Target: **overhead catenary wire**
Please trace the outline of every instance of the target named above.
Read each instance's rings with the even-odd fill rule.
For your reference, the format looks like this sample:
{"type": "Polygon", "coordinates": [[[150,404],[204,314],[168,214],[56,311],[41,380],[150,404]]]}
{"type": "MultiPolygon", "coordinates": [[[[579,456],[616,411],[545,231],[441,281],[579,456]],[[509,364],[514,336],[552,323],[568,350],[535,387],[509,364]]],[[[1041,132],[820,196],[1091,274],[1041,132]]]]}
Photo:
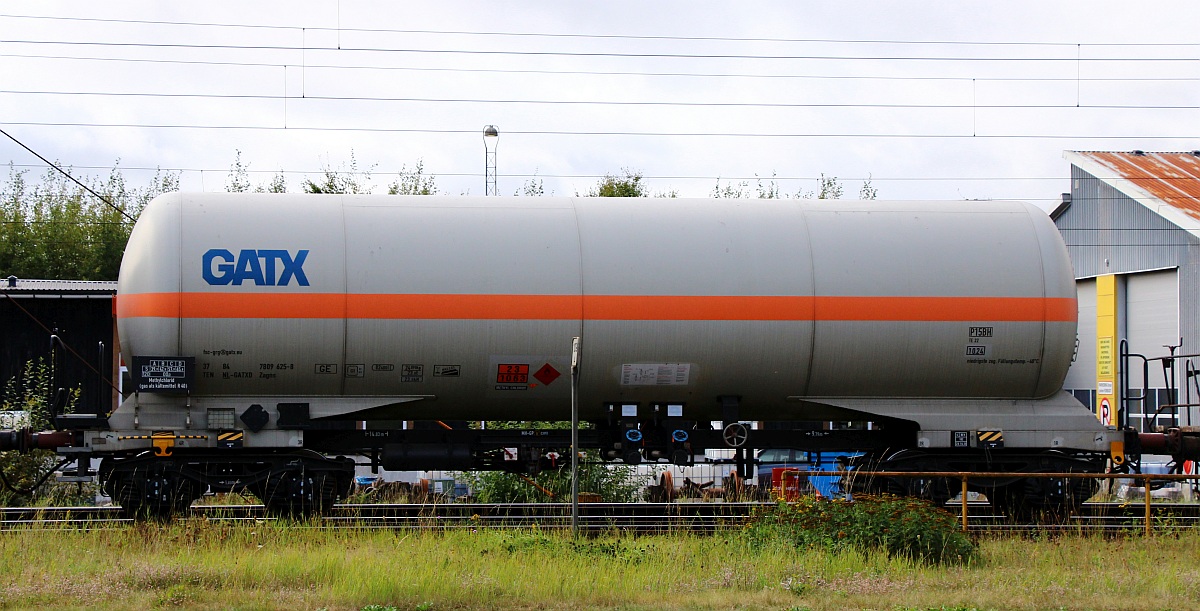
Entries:
{"type": "MultiPolygon", "coordinates": [[[[300,97],[314,101],[407,103],[433,105],[453,103],[488,104],[537,104],[610,106],[684,108],[690,106],[706,108],[830,108],[1027,109],[1084,108],[1115,111],[1108,115],[1090,112],[1079,116],[1089,118],[1101,116],[1128,117],[1128,110],[1196,110],[1192,97],[1175,96],[1170,93],[1183,90],[1178,86],[1148,100],[1145,105],[1123,104],[1140,99],[1130,95],[1128,90],[1117,92],[1111,88],[1096,88],[1114,97],[1103,100],[1085,94],[1078,104],[1079,83],[1162,83],[1185,84],[1200,81],[1193,67],[1198,60],[1194,51],[1200,43],[1190,42],[1177,44],[1170,41],[1112,44],[1085,41],[1008,41],[851,39],[833,37],[813,38],[710,36],[640,36],[623,34],[519,31],[471,31],[466,29],[366,28],[341,27],[340,16],[336,28],[328,21],[316,25],[271,22],[265,23],[218,23],[190,21],[95,18],[74,15],[62,16],[19,15],[9,11],[0,15],[21,26],[13,32],[36,32],[39,25],[27,20],[44,20],[64,34],[49,36],[70,43],[105,45],[81,47],[75,50],[37,49],[21,44],[0,45],[0,57],[19,57],[73,61],[161,63],[171,65],[260,66],[283,70],[283,93],[279,95],[230,95],[178,92],[103,91],[109,87],[103,83],[95,86],[96,91],[64,92],[13,91],[7,95],[85,95],[140,96],[173,99],[188,97],[207,100],[240,99],[284,100],[293,114],[284,116],[283,128],[291,131],[320,133],[447,134],[474,134],[475,130],[438,129],[444,127],[458,127],[457,123],[432,120],[416,122],[386,118],[377,122],[354,118],[354,114],[342,113],[343,119],[298,123],[296,108],[290,103],[299,96],[289,95],[288,70],[329,68],[339,70],[406,70],[426,72],[560,75],[660,75],[692,78],[835,79],[894,81],[986,82],[1075,83],[1071,104],[1023,104],[1019,102],[1059,101],[1055,88],[1043,87],[1042,92],[1056,97],[1031,98],[1001,97],[983,101],[1017,102],[1013,104],[871,104],[860,97],[847,104],[805,104],[798,102],[775,103],[732,97],[729,102],[705,101],[719,96],[723,98],[735,88],[719,83],[725,90],[712,94],[695,96],[692,102],[653,95],[644,96],[644,100],[608,100],[617,89],[607,88],[603,94],[591,94],[595,99],[563,100],[545,99],[559,96],[530,94],[530,99],[518,99],[524,94],[517,94],[510,99],[491,100],[473,97],[473,91],[459,98],[461,92],[410,88],[400,94],[419,91],[423,97],[389,97],[390,91],[357,90],[358,96],[308,96],[313,87],[302,88],[300,97]],[[562,54],[566,57],[583,57],[591,51],[618,52],[594,54],[603,57],[615,57],[612,61],[582,61],[564,62],[563,69],[540,69],[541,62],[484,61],[471,59],[476,52],[494,54],[535,52],[548,55],[562,54]],[[862,61],[873,58],[891,61],[910,58],[944,61],[967,61],[978,58],[990,62],[986,67],[931,63],[909,65],[903,71],[891,63],[871,65],[862,61]],[[384,51],[446,53],[457,49],[470,54],[457,59],[463,66],[440,65],[426,54],[419,57],[380,55],[384,51]],[[221,46],[189,44],[186,48],[203,48],[202,52],[167,52],[159,43],[188,43],[192,40],[202,43],[231,41],[226,53],[206,52],[221,46]],[[766,61],[808,57],[853,60],[856,64],[812,63],[766,61]],[[696,60],[694,65],[677,65],[672,61],[621,62],[624,57],[677,58],[696,60]],[[1023,62],[1019,72],[991,70],[999,61],[1017,57],[1015,62],[1023,62]],[[64,22],[140,25],[153,27],[107,28],[86,28],[64,22]],[[706,44],[633,44],[654,40],[706,44]],[[1156,74],[1146,62],[1167,58],[1172,63],[1155,66],[1156,74]],[[223,28],[251,28],[262,32],[216,31],[223,28]],[[313,36],[322,32],[339,34],[335,55],[332,35],[313,36]],[[720,60],[732,58],[743,60],[736,64],[720,60]],[[488,67],[521,65],[521,69],[488,67]],[[1122,64],[1096,64],[1110,59],[1122,64]],[[1102,101],[1118,102],[1111,105],[1095,104],[1102,101]],[[602,69],[574,70],[583,66],[602,69]],[[734,69],[735,65],[747,67],[745,71],[734,69]],[[656,51],[684,51],[663,54],[656,51]],[[355,53],[356,49],[375,53],[355,53]],[[1082,62],[1088,70],[1078,70],[1082,62]],[[637,70],[644,64],[649,70],[637,70]],[[628,53],[645,50],[651,53],[628,53]],[[114,43],[129,45],[118,48],[114,43]],[[1047,64],[1035,62],[1064,62],[1047,64]],[[897,45],[890,48],[878,45],[897,45]]],[[[1093,142],[1102,139],[1112,139],[1104,148],[1122,148],[1120,141],[1151,139],[1165,140],[1159,148],[1173,148],[1170,143],[1179,143],[1178,148],[1195,148],[1190,135],[1153,135],[1146,132],[1168,133],[1193,125],[1191,121],[1172,121],[1170,125],[1121,119],[1099,123],[1096,129],[1070,129],[1065,121],[1045,128],[1026,123],[1029,127],[985,128],[982,134],[970,133],[969,128],[958,134],[958,123],[944,122],[914,128],[917,133],[905,133],[905,127],[881,122],[877,128],[864,121],[851,125],[843,121],[825,126],[818,122],[791,123],[813,131],[804,133],[775,133],[774,123],[734,127],[721,121],[700,121],[685,125],[676,132],[665,124],[663,130],[651,124],[647,131],[639,131],[640,125],[590,122],[544,123],[526,123],[526,127],[568,127],[564,130],[522,131],[510,125],[506,133],[556,137],[627,136],[664,139],[676,136],[729,138],[747,138],[743,145],[758,146],[753,139],[770,138],[876,138],[890,140],[875,146],[890,146],[899,138],[959,140],[970,138],[980,140],[978,147],[990,146],[999,139],[1082,140],[1093,142]],[[1087,136],[1074,134],[1098,129],[1121,133],[1116,135],[1087,136]],[[568,131],[579,125],[596,128],[592,131],[568,131]],[[1023,132],[1005,134],[1005,129],[1023,132]],[[851,133],[859,128],[864,133],[851,133]]],[[[12,125],[41,125],[69,128],[73,126],[103,129],[181,129],[248,130],[242,134],[219,136],[226,139],[257,138],[256,130],[280,130],[272,117],[240,120],[236,119],[197,119],[198,114],[184,116],[168,114],[150,115],[151,103],[139,105],[131,101],[126,108],[149,111],[113,114],[113,124],[103,124],[105,119],[87,124],[93,117],[79,112],[80,123],[8,123],[12,125]]],[[[818,177],[773,177],[757,176],[716,176],[683,178],[690,180],[729,181],[814,180],[818,177]]],[[[591,178],[603,175],[540,174],[505,173],[505,177],[542,178],[591,178]]],[[[907,178],[869,177],[874,182],[942,179],[916,176],[907,178]]],[[[944,180],[1003,181],[1011,177],[955,177],[944,180]]],[[[254,170],[248,174],[312,174],[322,170],[295,172],[254,170]]],[[[25,63],[19,65],[46,72],[61,65],[25,63]]],[[[428,175],[470,177],[478,173],[427,172],[428,175]]],[[[65,89],[74,85],[48,84],[28,88],[65,89]]],[[[165,133],[145,132],[144,137],[157,138],[173,137],[165,133]]],[[[31,112],[25,117],[10,115],[10,119],[39,119],[44,118],[31,112]]],[[[7,38],[41,38],[36,34],[13,34],[7,38]]],[[[179,79],[166,82],[204,83],[202,79],[179,79]]],[[[45,98],[47,109],[57,105],[59,100],[45,98]]],[[[35,41],[41,47],[52,46],[55,40],[35,41]]],[[[98,71],[110,66],[73,66],[98,71]]],[[[933,100],[961,100],[961,96],[952,95],[933,100]]],[[[28,100],[10,97],[15,107],[28,100]]],[[[915,116],[912,112],[895,112],[896,117],[915,116]]],[[[107,139],[108,133],[99,130],[94,137],[107,139]]],[[[201,172],[227,173],[226,167],[201,172]]],[[[1147,148],[1146,143],[1139,142],[1127,148],[1147,148]]],[[[942,88],[952,93],[961,93],[951,85],[942,88]]],[[[646,179],[663,180],[672,178],[647,175],[646,179]]],[[[565,91],[569,89],[546,87],[545,91],[565,91]]],[[[243,117],[256,116],[253,111],[237,115],[243,117]]],[[[212,104],[216,110],[231,104],[212,104]]],[[[259,110],[256,106],[246,104],[248,110],[259,110]]],[[[1059,176],[1040,180],[1063,180],[1059,176]]],[[[899,102],[908,102],[912,99],[895,98],[899,102]]],[[[224,85],[210,89],[228,89],[224,85]]],[[[337,91],[326,87],[323,92],[337,91]]],[[[197,74],[209,74],[199,69],[197,74]]],[[[950,118],[956,113],[944,113],[950,118]]]]}
{"type": "MultiPolygon", "coordinates": [[[[535,130],[507,129],[505,134],[556,136],[708,137],[765,138],[804,138],[957,139],[1005,139],[1094,140],[1200,140],[1200,135],[1190,134],[1163,135],[1143,134],[1130,135],[1110,134],[1092,135],[1070,134],[934,134],[821,132],[683,132],[568,130],[535,130]]],[[[57,127],[232,130],[391,133],[472,134],[478,130],[457,128],[347,127],[279,125],[236,125],[164,123],[117,123],[8,121],[6,125],[57,127]]]]}
{"type": "MultiPolygon", "coordinates": [[[[965,77],[955,76],[816,74],[805,74],[776,71],[769,73],[737,72],[698,72],[611,70],[478,68],[309,63],[302,67],[309,69],[403,71],[430,72],[514,74],[585,76],[634,76],[757,79],[801,79],[844,80],[993,82],[1108,82],[1120,83],[1141,82],[1187,82],[1200,81],[1200,77],[1185,75],[1168,77],[1128,76],[1016,77],[992,76],[965,77]]],[[[225,61],[213,60],[190,60],[162,58],[99,57],[86,56],[9,53],[0,53],[0,57],[80,61],[116,62],[264,68],[300,67],[287,62],[225,61]]]]}
{"type": "Polygon", "coordinates": [[[1074,43],[1047,41],[984,41],[807,38],[650,35],[555,33],[549,32],[512,32],[490,31],[345,27],[256,24],[103,18],[66,16],[0,14],[0,18],[150,25],[227,28],[237,28],[298,31],[302,30],[351,33],[432,34],[436,35],[586,39],[745,42],[870,44],[955,45],[990,46],[1061,46],[1072,47],[1082,44],[1089,46],[1135,47],[1162,47],[1166,46],[1195,47],[1200,45],[1194,42],[1116,43],[1074,43]]]}
{"type": "Polygon", "coordinates": [[[134,97],[178,99],[183,98],[221,100],[286,100],[382,102],[492,104],[567,105],[627,106],[767,108],[884,108],[909,109],[1077,109],[1176,110],[1200,110],[1200,104],[1173,105],[1081,104],[1075,103],[1053,104],[964,104],[960,103],[916,104],[856,102],[820,103],[792,102],[723,102],[587,100],[513,99],[402,97],[370,96],[343,96],[260,94],[224,94],[145,92],[54,91],[0,90],[0,94],[20,95],[134,97]]]}
{"type": "Polygon", "coordinates": [[[487,49],[439,49],[408,47],[370,47],[326,46],[205,44],[193,43],[154,43],[144,42],[0,39],[0,44],[29,45],[45,45],[160,50],[164,49],[254,51],[369,53],[437,55],[597,58],[718,60],[770,60],[916,62],[977,62],[1068,63],[1072,64],[1109,62],[1130,63],[1146,62],[1189,63],[1200,61],[1193,57],[1158,56],[1144,57],[1078,57],[1074,55],[1061,57],[979,56],[881,55],[756,54],[720,53],[637,53],[582,51],[495,50],[487,49]]]}

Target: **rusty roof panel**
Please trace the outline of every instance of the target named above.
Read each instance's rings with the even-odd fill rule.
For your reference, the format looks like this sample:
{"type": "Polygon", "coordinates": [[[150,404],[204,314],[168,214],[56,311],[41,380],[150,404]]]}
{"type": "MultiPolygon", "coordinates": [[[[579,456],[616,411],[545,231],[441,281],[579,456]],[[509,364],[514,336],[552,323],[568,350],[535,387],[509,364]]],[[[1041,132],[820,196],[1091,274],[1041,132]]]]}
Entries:
{"type": "Polygon", "coordinates": [[[22,279],[11,276],[7,278],[0,278],[0,300],[3,300],[3,294],[15,296],[49,296],[58,295],[112,297],[116,292],[117,283],[113,281],[86,281],[64,280],[22,279]]]}
{"type": "Polygon", "coordinates": [[[1200,221],[1200,151],[1186,152],[1076,152],[1080,155],[1104,165],[1159,200],[1200,221]]]}

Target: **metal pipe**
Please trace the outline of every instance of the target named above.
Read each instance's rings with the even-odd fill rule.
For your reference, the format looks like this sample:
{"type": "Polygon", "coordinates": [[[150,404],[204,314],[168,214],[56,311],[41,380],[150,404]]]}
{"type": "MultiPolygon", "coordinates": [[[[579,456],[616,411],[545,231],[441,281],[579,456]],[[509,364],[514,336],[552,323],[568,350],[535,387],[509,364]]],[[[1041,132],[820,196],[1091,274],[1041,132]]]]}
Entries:
{"type": "Polygon", "coordinates": [[[580,337],[574,337],[572,341],[571,356],[571,459],[571,524],[573,536],[579,537],[579,501],[578,478],[579,454],[579,419],[578,400],[580,347],[581,347],[580,337]]]}

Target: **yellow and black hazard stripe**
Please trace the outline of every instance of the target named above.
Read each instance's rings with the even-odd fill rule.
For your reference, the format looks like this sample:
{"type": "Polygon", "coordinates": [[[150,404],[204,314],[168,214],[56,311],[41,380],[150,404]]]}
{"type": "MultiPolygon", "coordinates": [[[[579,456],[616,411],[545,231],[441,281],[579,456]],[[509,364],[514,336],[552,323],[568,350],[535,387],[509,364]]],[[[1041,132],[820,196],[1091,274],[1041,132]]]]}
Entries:
{"type": "Polygon", "coordinates": [[[204,439],[208,439],[209,435],[179,435],[169,432],[156,432],[150,435],[126,435],[118,436],[118,440],[136,440],[159,439],[185,439],[189,440],[204,439]]]}
{"type": "Polygon", "coordinates": [[[172,431],[156,431],[148,435],[130,435],[118,436],[118,440],[150,440],[156,456],[170,456],[177,440],[182,439],[193,439],[197,440],[204,439],[208,439],[208,435],[179,435],[172,431]]]}
{"type": "Polygon", "coordinates": [[[1004,439],[1003,431],[981,431],[976,431],[976,436],[979,447],[990,448],[999,448],[1003,447],[1004,439]]]}
{"type": "Polygon", "coordinates": [[[217,447],[222,448],[239,448],[243,447],[244,431],[223,431],[218,434],[217,439],[217,447]]]}

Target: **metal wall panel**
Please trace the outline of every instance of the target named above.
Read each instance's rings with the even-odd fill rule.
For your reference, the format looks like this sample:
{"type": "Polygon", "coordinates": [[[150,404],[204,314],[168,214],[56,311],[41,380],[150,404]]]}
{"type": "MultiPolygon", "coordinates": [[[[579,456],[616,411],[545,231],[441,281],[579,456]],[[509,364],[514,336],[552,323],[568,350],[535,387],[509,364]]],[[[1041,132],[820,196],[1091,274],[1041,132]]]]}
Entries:
{"type": "Polygon", "coordinates": [[[1064,383],[1064,388],[1068,390],[1085,390],[1094,391],[1096,386],[1096,281],[1092,279],[1082,279],[1077,282],[1077,297],[1079,309],[1077,347],[1075,356],[1064,383]]]}
{"type": "MultiPolygon", "coordinates": [[[[1200,238],[1179,228],[1131,197],[1073,164],[1071,171],[1071,187],[1072,203],[1055,220],[1067,246],[1078,279],[1113,273],[1127,274],[1177,268],[1178,304],[1178,336],[1183,338],[1182,353],[1200,353],[1200,320],[1193,313],[1200,309],[1200,238]]],[[[1165,356],[1166,350],[1159,345],[1151,356],[1165,356]]],[[[1072,374],[1067,388],[1077,384],[1078,376],[1072,374]]]]}
{"type": "MultiPolygon", "coordinates": [[[[1130,352],[1151,357],[1167,354],[1166,346],[1176,345],[1179,340],[1179,330],[1178,283],[1176,270],[1165,270],[1154,272],[1128,275],[1125,280],[1126,334],[1130,352]]],[[[1148,386],[1154,388],[1166,388],[1160,367],[1157,371],[1152,367],[1148,386]]],[[[1129,377],[1131,389],[1143,387],[1142,373],[1139,367],[1131,367],[1129,377]]]]}
{"type": "Polygon", "coordinates": [[[1197,244],[1200,240],[1106,183],[1073,166],[1072,171],[1072,205],[1054,221],[1063,235],[1075,269],[1076,277],[1089,277],[1112,273],[1127,273],[1175,267],[1188,257],[1188,248],[1197,244]]]}

